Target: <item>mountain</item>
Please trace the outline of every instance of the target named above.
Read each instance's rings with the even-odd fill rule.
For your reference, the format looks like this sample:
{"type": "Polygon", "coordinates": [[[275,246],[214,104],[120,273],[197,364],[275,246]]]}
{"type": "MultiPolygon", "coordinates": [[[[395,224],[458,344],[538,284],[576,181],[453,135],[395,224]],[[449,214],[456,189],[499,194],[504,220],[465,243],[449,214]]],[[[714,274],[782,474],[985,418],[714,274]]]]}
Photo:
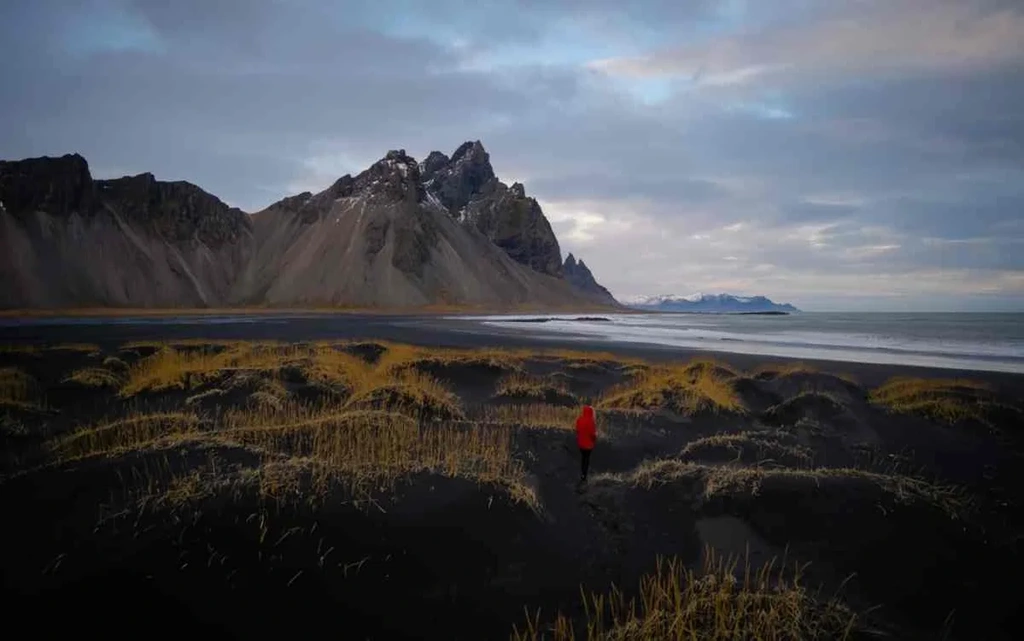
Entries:
{"type": "Polygon", "coordinates": [[[589,269],[582,260],[577,261],[571,252],[569,253],[562,267],[562,271],[564,278],[574,285],[579,290],[593,294],[599,297],[612,297],[609,291],[598,283],[589,269]]]}
{"type": "Polygon", "coordinates": [[[797,308],[789,304],[778,304],[763,296],[742,297],[725,294],[709,295],[700,293],[687,296],[666,295],[634,298],[625,302],[626,307],[647,311],[705,313],[764,313],[768,312],[781,313],[799,312],[797,308]]]}
{"type": "Polygon", "coordinates": [[[478,141],[462,144],[451,157],[434,151],[420,164],[400,150],[394,150],[355,177],[344,175],[324,191],[289,196],[250,216],[187,182],[159,182],[150,173],[113,180],[93,180],[84,157],[75,155],[0,163],[0,277],[4,278],[0,307],[119,306],[336,305],[378,307],[412,307],[441,304],[505,307],[528,305],[554,307],[619,306],[586,270],[587,279],[565,274],[557,241],[539,205],[517,184],[510,188],[496,179],[484,147],[478,141]]]}
{"type": "Polygon", "coordinates": [[[420,170],[428,202],[444,209],[463,225],[477,230],[508,253],[513,259],[539,272],[553,276],[561,276],[562,263],[559,245],[551,227],[535,199],[526,196],[523,186],[515,182],[510,188],[497,179],[490,164],[489,155],[479,141],[463,143],[449,158],[439,152],[432,152],[421,166],[420,170]]]}
{"type": "Polygon", "coordinates": [[[227,299],[248,256],[251,242],[251,224],[247,215],[187,182],[157,182],[150,173],[112,180],[92,180],[85,158],[76,154],[53,158],[38,158],[0,164],[0,307],[110,306],[203,306],[220,304],[227,299]]]}

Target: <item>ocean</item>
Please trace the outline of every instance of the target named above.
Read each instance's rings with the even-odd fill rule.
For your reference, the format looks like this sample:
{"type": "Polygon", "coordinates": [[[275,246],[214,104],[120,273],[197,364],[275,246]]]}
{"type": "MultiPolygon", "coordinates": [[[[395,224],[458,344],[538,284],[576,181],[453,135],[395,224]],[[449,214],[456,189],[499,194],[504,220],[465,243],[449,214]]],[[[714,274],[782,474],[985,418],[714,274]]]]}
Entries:
{"type": "Polygon", "coordinates": [[[636,343],[735,353],[806,359],[887,364],[1018,373],[1024,373],[1024,313],[822,313],[802,312],[783,316],[688,314],[637,314],[605,315],[608,321],[575,320],[580,315],[480,316],[472,319],[496,329],[527,332],[536,337],[578,338],[582,340],[636,343]],[[521,322],[540,318],[551,319],[544,322],[521,322]]]}

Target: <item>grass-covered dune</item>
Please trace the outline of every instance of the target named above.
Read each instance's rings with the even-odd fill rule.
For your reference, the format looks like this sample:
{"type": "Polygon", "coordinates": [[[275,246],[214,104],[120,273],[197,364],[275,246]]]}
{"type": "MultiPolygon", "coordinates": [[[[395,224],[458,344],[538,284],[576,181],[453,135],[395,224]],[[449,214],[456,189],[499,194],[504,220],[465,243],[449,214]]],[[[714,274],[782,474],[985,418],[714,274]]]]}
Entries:
{"type": "Polygon", "coordinates": [[[183,340],[105,345],[74,344],[0,347],[0,504],[6,517],[0,536],[4,598],[12,625],[21,617],[44,639],[66,630],[124,636],[215,631],[221,638],[335,634],[341,638],[534,639],[673,639],[1012,638],[1022,597],[1004,582],[1024,567],[1019,556],[1024,475],[1021,461],[1022,399],[970,378],[895,378],[874,386],[798,363],[744,370],[710,359],[650,362],[605,353],[503,349],[469,350],[427,348],[379,341],[293,343],[183,340]],[[580,489],[572,420],[584,402],[597,408],[599,439],[589,484],[580,489]],[[72,618],[33,613],[87,612],[72,618]]]}

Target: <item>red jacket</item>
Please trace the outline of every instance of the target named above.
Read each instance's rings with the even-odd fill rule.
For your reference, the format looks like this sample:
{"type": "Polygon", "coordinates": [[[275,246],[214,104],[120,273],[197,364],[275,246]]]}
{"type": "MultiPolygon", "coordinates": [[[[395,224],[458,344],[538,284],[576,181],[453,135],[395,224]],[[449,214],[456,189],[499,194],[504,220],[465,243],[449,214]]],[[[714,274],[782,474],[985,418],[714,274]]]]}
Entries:
{"type": "Polygon", "coordinates": [[[591,450],[595,447],[597,435],[593,408],[588,405],[583,407],[582,412],[576,420],[575,429],[576,427],[577,443],[580,449],[591,450]]]}

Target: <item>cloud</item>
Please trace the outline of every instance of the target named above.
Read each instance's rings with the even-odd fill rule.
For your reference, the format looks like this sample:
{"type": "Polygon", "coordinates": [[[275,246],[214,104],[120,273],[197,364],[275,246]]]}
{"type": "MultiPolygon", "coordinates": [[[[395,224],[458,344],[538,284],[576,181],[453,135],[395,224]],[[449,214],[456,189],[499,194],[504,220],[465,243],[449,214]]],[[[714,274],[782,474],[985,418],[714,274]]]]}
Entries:
{"type": "Polygon", "coordinates": [[[949,0],[870,0],[858,2],[834,3],[832,11],[812,22],[749,29],[640,56],[597,60],[591,66],[608,74],[638,76],[680,75],[690,77],[704,85],[719,86],[743,85],[756,82],[785,81],[804,75],[834,78],[837,74],[860,73],[879,75],[974,70],[1024,59],[1024,17],[1019,8],[1002,3],[982,4],[949,0]]]}
{"type": "Polygon", "coordinates": [[[725,290],[762,294],[810,308],[1024,308],[1024,111],[1024,7],[1010,0],[814,0],[669,2],[665,0],[467,3],[462,0],[355,0],[341,4],[319,0],[86,0],[72,8],[55,0],[11,0],[0,25],[1,144],[5,158],[81,151],[99,176],[152,171],[160,178],[189,180],[250,211],[289,194],[325,188],[341,174],[359,171],[394,147],[420,157],[434,149],[450,152],[465,139],[482,139],[501,178],[521,181],[544,207],[564,249],[584,258],[599,280],[619,295],[725,290]]]}

